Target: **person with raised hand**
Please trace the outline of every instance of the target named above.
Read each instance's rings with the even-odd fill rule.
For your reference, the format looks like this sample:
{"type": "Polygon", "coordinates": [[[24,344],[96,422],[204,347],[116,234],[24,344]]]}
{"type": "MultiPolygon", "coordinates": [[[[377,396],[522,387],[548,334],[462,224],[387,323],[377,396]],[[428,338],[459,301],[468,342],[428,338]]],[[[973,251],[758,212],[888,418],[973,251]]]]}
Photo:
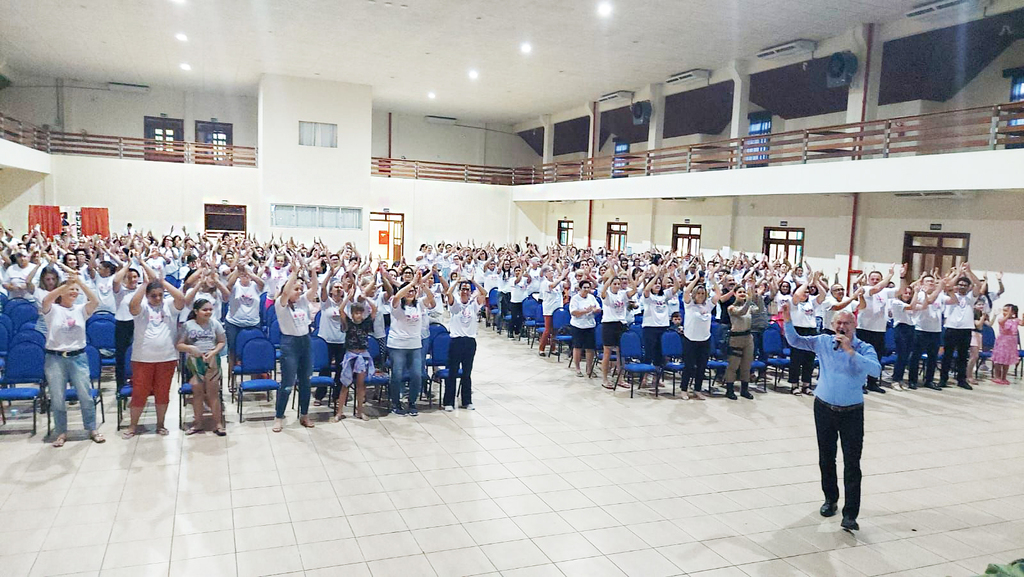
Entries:
{"type": "Polygon", "coordinates": [[[90,392],[90,385],[88,356],[85,352],[86,342],[86,322],[99,305],[99,298],[73,273],[61,286],[47,294],[40,304],[41,313],[45,316],[47,331],[46,335],[44,372],[49,390],[51,407],[54,417],[54,431],[56,435],[52,447],[62,447],[67,439],[67,409],[65,401],[66,386],[70,383],[77,392],[84,427],[92,441],[99,443],[105,442],[104,436],[97,431],[95,408],[90,392]],[[87,298],[86,304],[74,304],[81,291],[87,298]]]}
{"type": "Polygon", "coordinates": [[[313,429],[314,425],[308,416],[310,397],[310,379],[312,371],[311,346],[309,328],[312,321],[310,302],[316,302],[318,295],[318,279],[315,271],[319,268],[320,262],[317,258],[308,265],[309,287],[305,292],[300,275],[306,268],[298,257],[292,257],[289,276],[274,301],[281,334],[281,376],[276,403],[275,421],[271,430],[276,433],[283,430],[290,392],[294,385],[298,387],[299,423],[304,427],[313,429]]]}

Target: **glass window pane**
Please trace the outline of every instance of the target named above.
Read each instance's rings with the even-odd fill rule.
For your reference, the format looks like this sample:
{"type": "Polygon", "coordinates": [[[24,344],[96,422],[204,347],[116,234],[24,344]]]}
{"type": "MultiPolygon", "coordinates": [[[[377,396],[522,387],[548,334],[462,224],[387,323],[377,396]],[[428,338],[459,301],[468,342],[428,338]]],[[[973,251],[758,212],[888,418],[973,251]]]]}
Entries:
{"type": "Polygon", "coordinates": [[[316,227],[316,222],[317,208],[309,206],[296,206],[296,226],[303,227],[316,227]]]}
{"type": "Polygon", "coordinates": [[[338,224],[338,216],[341,209],[329,207],[321,207],[319,210],[319,226],[325,228],[337,228],[338,224]]]}
{"type": "Polygon", "coordinates": [[[299,145],[310,146],[315,146],[316,123],[299,121],[299,145]]]}
{"type": "Polygon", "coordinates": [[[964,248],[965,244],[965,238],[955,238],[947,237],[942,239],[942,246],[950,248],[964,248]]]}
{"type": "Polygon", "coordinates": [[[786,235],[785,231],[771,230],[769,234],[769,238],[774,239],[785,239],[786,235]]]}
{"type": "Polygon", "coordinates": [[[931,236],[917,236],[913,237],[912,244],[914,246],[938,247],[939,238],[931,236]]]}
{"type": "Polygon", "coordinates": [[[328,123],[317,123],[318,135],[317,146],[326,147],[337,148],[337,125],[328,123]]]}

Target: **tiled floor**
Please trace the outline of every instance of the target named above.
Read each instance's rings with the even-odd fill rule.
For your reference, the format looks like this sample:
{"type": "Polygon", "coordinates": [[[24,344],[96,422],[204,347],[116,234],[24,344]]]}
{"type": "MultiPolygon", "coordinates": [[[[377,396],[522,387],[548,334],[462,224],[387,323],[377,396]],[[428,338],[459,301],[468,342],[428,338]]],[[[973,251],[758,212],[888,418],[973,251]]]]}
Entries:
{"type": "Polygon", "coordinates": [[[482,329],[474,374],[477,411],[437,412],[300,429],[292,419],[282,435],[269,429],[269,405],[252,403],[254,421],[229,422],[229,437],[148,434],[127,442],[114,433],[112,404],[108,405],[107,444],[72,441],[60,451],[14,430],[26,424],[21,417],[0,430],[0,575],[126,575],[243,576],[267,574],[354,576],[476,575],[598,577],[843,575],[957,576],[983,573],[987,562],[1007,562],[1024,556],[1024,389],[1018,379],[1009,388],[984,383],[971,392],[953,389],[868,396],[862,531],[854,535],[840,531],[838,518],[822,520],[810,399],[770,392],[750,401],[656,399],[603,390],[596,381],[577,378],[564,366],[482,329]]]}

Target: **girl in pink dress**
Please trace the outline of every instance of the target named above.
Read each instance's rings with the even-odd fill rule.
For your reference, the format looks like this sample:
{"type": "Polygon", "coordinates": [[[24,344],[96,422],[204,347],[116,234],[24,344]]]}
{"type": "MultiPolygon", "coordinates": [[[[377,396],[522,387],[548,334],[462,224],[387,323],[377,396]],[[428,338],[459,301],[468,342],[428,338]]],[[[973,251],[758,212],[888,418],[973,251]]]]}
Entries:
{"type": "Polygon", "coordinates": [[[1018,348],[1018,330],[1022,322],[1018,317],[1018,306],[1010,304],[1006,304],[998,318],[999,332],[992,353],[992,360],[994,365],[992,382],[997,384],[1008,385],[1006,378],[1009,366],[1015,365],[1019,361],[1018,348]]]}

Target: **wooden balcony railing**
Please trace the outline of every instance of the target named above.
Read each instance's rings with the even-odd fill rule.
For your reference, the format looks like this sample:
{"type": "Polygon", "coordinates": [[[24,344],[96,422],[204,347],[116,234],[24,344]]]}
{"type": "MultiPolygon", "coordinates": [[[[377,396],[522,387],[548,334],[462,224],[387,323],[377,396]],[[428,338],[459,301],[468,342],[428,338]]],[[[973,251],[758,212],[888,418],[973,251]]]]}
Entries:
{"type": "Polygon", "coordinates": [[[252,147],[228,145],[217,145],[178,141],[162,141],[138,138],[53,131],[22,122],[0,114],[0,138],[52,154],[80,155],[210,165],[257,167],[257,150],[252,147]]]}
{"type": "Polygon", "coordinates": [[[871,159],[1024,147],[1024,102],[808,129],[658,149],[644,152],[557,162],[525,167],[510,168],[451,164],[381,158],[372,158],[371,175],[378,176],[519,185],[592,180],[811,163],[830,161],[871,159]]]}

